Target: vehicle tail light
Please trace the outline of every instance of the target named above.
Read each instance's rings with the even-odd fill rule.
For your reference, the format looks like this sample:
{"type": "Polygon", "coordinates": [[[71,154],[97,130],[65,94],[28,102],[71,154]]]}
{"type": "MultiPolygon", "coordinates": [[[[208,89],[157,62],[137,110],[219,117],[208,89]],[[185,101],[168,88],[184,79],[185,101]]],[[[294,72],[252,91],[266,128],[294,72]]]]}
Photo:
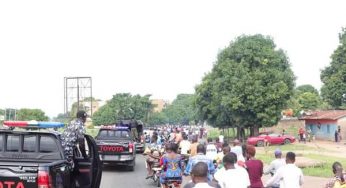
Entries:
{"type": "Polygon", "coordinates": [[[129,152],[133,152],[134,145],[131,143],[129,143],[129,152]]]}
{"type": "Polygon", "coordinates": [[[51,177],[47,171],[39,171],[38,174],[38,188],[52,188],[51,181],[52,183],[51,178],[51,177]]]}

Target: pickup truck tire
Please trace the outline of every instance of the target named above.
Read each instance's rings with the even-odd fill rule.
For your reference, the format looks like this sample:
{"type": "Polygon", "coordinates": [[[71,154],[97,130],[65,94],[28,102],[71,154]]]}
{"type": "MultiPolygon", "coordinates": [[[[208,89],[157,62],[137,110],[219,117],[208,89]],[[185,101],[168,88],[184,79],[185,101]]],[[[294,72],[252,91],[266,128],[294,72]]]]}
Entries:
{"type": "Polygon", "coordinates": [[[127,169],[128,167],[128,171],[134,171],[135,166],[128,166],[127,169]]]}
{"type": "Polygon", "coordinates": [[[133,160],[131,164],[128,166],[128,170],[130,171],[134,171],[135,167],[135,160],[133,160]]]}

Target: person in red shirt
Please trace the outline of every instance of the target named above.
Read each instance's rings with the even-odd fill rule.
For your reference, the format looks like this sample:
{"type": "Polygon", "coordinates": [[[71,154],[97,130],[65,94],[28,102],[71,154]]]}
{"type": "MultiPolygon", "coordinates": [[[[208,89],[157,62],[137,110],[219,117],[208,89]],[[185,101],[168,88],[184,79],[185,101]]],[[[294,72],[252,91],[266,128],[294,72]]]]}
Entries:
{"type": "Polygon", "coordinates": [[[263,174],[263,163],[261,160],[257,160],[255,157],[256,151],[255,147],[251,145],[247,145],[246,150],[247,161],[245,162],[245,166],[248,172],[250,180],[251,186],[250,184],[250,188],[263,188],[263,184],[261,178],[263,174]]]}
{"type": "Polygon", "coordinates": [[[303,127],[299,128],[299,134],[300,140],[298,141],[304,141],[305,142],[304,136],[305,132],[303,128],[301,128],[303,127]]]}

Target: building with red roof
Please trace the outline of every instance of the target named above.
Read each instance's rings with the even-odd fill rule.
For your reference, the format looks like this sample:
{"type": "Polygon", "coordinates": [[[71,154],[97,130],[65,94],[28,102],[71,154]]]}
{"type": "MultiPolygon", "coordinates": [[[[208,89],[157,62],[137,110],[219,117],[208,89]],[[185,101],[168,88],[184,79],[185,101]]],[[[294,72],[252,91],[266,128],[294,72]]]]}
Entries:
{"type": "Polygon", "coordinates": [[[315,137],[317,139],[330,140],[334,140],[335,133],[340,127],[341,132],[341,136],[342,138],[346,138],[346,110],[327,110],[325,111],[316,111],[304,113],[302,117],[298,118],[301,120],[305,120],[305,126],[306,130],[310,129],[315,137]]]}

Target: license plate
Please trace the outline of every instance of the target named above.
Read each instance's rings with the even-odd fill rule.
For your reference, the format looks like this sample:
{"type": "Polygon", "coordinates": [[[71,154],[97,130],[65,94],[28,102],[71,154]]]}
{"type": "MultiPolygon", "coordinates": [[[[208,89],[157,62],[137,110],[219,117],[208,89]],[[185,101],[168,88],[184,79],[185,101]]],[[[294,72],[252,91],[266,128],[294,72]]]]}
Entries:
{"type": "Polygon", "coordinates": [[[120,156],[118,155],[104,155],[103,158],[103,160],[118,161],[120,158],[120,156]]]}

